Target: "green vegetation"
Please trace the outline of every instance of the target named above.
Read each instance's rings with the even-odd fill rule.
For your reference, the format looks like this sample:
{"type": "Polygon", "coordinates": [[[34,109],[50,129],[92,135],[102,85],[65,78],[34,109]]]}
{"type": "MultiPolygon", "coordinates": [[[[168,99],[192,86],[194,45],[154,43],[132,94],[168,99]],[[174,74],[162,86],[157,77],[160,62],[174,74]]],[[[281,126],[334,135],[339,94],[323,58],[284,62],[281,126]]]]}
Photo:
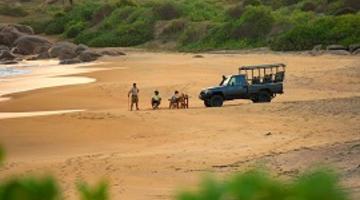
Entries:
{"type": "Polygon", "coordinates": [[[95,47],[118,46],[134,46],[157,40],[177,43],[177,49],[183,51],[199,51],[217,49],[233,49],[252,48],[268,46],[275,50],[286,51],[311,49],[314,45],[321,44],[325,45],[332,44],[350,45],[351,44],[360,43],[360,7],[356,0],[243,0],[236,1],[222,0],[152,0],[148,1],[134,0],[111,0],[107,1],[93,0],[83,0],[77,2],[73,8],[59,9],[51,7],[47,10],[52,16],[51,21],[39,21],[26,24],[33,26],[36,32],[43,32],[47,34],[60,34],[64,37],[72,39],[77,43],[82,43],[95,47]],[[166,30],[160,29],[165,26],[166,30]]]}
{"type": "Polygon", "coordinates": [[[14,6],[6,4],[4,4],[0,3],[0,15],[3,15],[15,17],[24,17],[28,15],[28,11],[27,13],[21,6],[14,6]]]}
{"type": "MultiPolygon", "coordinates": [[[[257,170],[252,170],[242,173],[236,174],[222,181],[210,177],[204,180],[198,191],[192,192],[181,192],[177,197],[178,200],[220,200],[224,199],[241,200],[318,200],[322,199],[331,200],[348,200],[348,195],[339,185],[339,181],[337,177],[332,171],[325,169],[317,169],[319,170],[310,171],[304,174],[292,181],[285,181],[280,179],[276,179],[263,171],[257,170]]],[[[7,180],[2,179],[0,182],[0,200],[57,200],[62,199],[60,190],[56,180],[51,177],[47,177],[39,178],[26,176],[12,178],[7,180]]],[[[81,200],[106,200],[110,199],[109,194],[108,182],[103,181],[94,186],[90,186],[84,182],[78,182],[77,187],[81,200]]],[[[0,146],[0,165],[2,162],[4,155],[3,149],[0,146]]]]}
{"type": "Polygon", "coordinates": [[[230,177],[224,181],[219,181],[213,178],[206,178],[200,186],[199,191],[191,192],[183,192],[178,195],[177,200],[219,200],[223,199],[242,200],[318,200],[322,199],[331,200],[347,200],[348,198],[345,192],[338,186],[338,182],[336,176],[327,170],[322,169],[310,172],[303,175],[291,182],[278,180],[273,178],[266,173],[256,170],[250,171],[230,177]]]}

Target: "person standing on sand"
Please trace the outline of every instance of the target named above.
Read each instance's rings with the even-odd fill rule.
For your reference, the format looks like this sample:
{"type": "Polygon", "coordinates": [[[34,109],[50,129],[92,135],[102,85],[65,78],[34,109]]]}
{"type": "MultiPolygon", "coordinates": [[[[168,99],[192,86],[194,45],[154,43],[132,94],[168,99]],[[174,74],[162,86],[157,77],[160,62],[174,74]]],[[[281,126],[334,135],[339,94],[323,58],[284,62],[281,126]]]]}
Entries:
{"type": "Polygon", "coordinates": [[[128,98],[129,98],[131,94],[131,107],[130,109],[132,112],[133,108],[134,103],[136,106],[136,110],[139,110],[139,106],[138,105],[139,99],[138,95],[139,93],[139,89],[137,87],[136,83],[133,83],[133,86],[128,93],[128,98]]]}

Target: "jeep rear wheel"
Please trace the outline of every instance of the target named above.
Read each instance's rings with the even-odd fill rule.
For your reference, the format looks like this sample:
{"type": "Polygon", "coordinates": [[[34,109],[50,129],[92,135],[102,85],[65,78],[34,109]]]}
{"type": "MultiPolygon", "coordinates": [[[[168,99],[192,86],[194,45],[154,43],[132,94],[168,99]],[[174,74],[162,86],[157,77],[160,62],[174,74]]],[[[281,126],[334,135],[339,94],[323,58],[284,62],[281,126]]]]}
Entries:
{"type": "Polygon", "coordinates": [[[257,95],[256,101],[257,99],[256,103],[260,103],[271,102],[271,100],[272,98],[270,93],[266,91],[260,91],[257,95]]]}
{"type": "Polygon", "coordinates": [[[205,100],[204,103],[205,106],[207,107],[211,107],[211,106],[210,102],[205,100]]]}
{"type": "Polygon", "coordinates": [[[218,95],[215,95],[211,97],[210,102],[211,107],[221,107],[223,105],[223,101],[224,101],[222,96],[218,95]]]}

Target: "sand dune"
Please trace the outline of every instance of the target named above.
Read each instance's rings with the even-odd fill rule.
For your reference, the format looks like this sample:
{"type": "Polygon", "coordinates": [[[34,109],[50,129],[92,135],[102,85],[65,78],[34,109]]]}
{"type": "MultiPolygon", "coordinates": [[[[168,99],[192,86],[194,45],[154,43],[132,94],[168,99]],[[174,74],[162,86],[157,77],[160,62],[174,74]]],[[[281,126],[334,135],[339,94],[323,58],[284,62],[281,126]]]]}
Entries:
{"type": "MultiPolygon", "coordinates": [[[[0,112],[26,112],[76,109],[87,110],[83,112],[25,118],[0,119],[0,139],[8,151],[8,162],[0,171],[0,176],[4,177],[16,173],[53,173],[59,178],[67,199],[76,199],[74,182],[80,178],[91,182],[105,177],[110,180],[113,199],[171,199],[179,188],[195,185],[203,173],[213,172],[222,176],[258,163],[264,163],[280,175],[286,177],[293,176],[315,164],[324,163],[334,166],[342,175],[344,186],[350,189],[355,199],[360,198],[360,178],[357,174],[359,161],[358,147],[360,139],[360,75],[360,57],[327,55],[315,57],[305,55],[283,54],[204,54],[204,58],[193,58],[193,54],[131,52],[124,58],[103,58],[101,67],[108,70],[75,75],[89,77],[98,81],[87,84],[40,89],[11,95],[11,100],[0,103],[0,112]],[[285,86],[285,94],[278,96],[271,104],[253,104],[248,101],[227,102],[223,108],[205,108],[197,97],[201,88],[217,84],[221,80],[221,75],[236,73],[239,66],[245,64],[277,63],[282,62],[288,65],[285,86]],[[155,111],[150,110],[150,98],[154,89],[158,89],[165,100],[177,89],[190,94],[190,110],[168,110],[166,100],[162,105],[162,109],[155,111]],[[140,88],[140,98],[141,112],[128,112],[127,93],[132,82],[137,82],[140,88]]],[[[96,65],[87,68],[100,68],[96,65]]]]}

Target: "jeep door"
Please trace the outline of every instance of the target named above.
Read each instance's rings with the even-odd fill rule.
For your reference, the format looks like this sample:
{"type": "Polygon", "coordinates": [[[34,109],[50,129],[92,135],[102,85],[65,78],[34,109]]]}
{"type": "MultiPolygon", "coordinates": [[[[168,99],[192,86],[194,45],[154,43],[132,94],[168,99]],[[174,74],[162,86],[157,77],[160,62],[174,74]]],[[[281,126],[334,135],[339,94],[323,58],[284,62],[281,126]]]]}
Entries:
{"type": "Polygon", "coordinates": [[[226,93],[225,95],[228,100],[245,98],[247,95],[248,86],[247,88],[247,82],[244,76],[233,76],[229,82],[226,88],[226,93]]]}

